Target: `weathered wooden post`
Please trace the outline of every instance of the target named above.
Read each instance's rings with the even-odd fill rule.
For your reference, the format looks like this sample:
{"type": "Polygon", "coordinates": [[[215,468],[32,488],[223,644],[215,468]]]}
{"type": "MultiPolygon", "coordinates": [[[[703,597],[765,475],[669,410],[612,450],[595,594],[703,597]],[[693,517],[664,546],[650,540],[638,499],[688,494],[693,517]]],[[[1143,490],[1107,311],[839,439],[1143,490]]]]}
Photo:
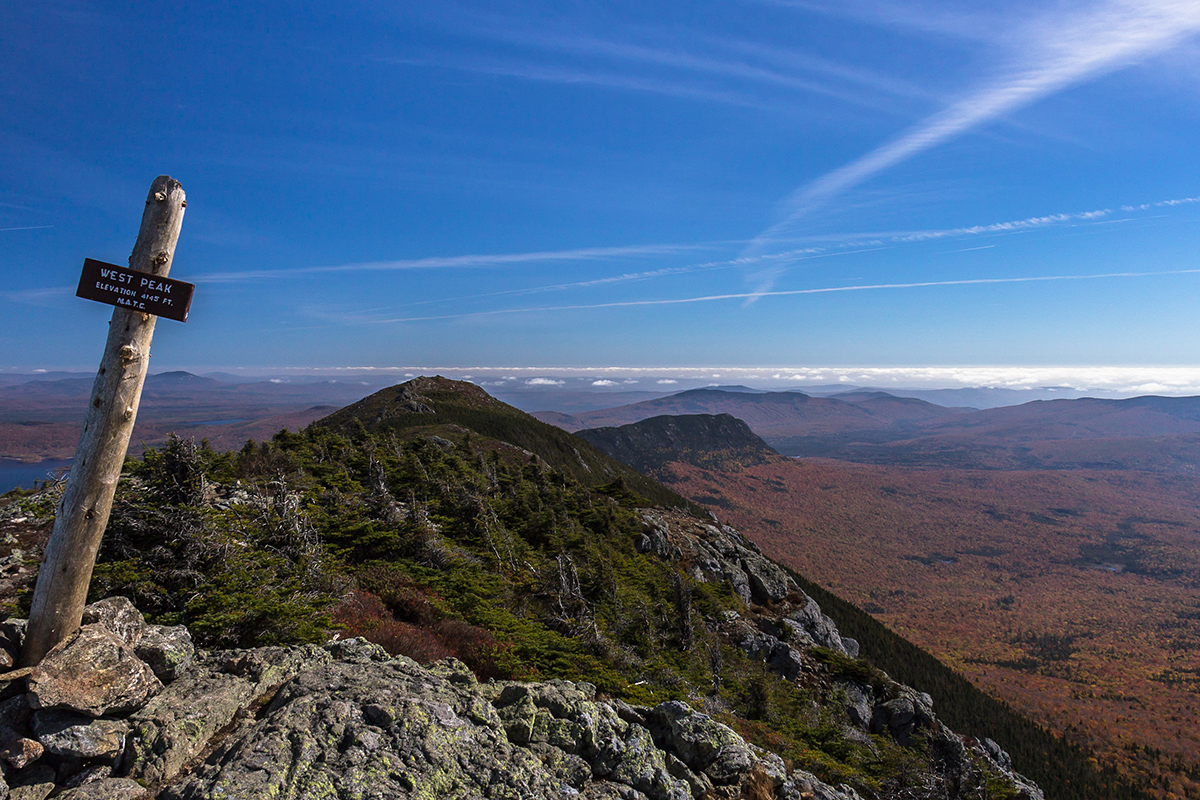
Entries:
{"type": "MultiPolygon", "coordinates": [[[[150,345],[157,317],[140,309],[148,308],[145,301],[161,299],[158,295],[135,294],[136,286],[103,285],[117,294],[113,311],[103,358],[94,383],[84,427],[38,575],[20,666],[33,666],[79,627],[98,549],[105,529],[135,420],[148,366],[150,345]]],[[[136,244],[128,262],[131,270],[164,279],[168,274],[181,227],[187,198],[179,182],[167,176],[158,176],[150,188],[136,244]]]]}

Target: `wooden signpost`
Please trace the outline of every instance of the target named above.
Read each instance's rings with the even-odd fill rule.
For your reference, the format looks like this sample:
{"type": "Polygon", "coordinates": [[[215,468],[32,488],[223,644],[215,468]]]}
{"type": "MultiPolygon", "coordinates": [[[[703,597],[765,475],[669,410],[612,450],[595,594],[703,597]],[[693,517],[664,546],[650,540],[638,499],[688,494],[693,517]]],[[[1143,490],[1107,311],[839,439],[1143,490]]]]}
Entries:
{"type": "Polygon", "coordinates": [[[185,321],[194,286],[167,278],[181,227],[187,197],[178,181],[161,175],[152,184],[128,269],[87,259],[77,295],[115,305],[102,361],[91,392],[89,408],[64,493],[58,506],[53,530],[41,563],[19,666],[34,666],[58,643],[79,628],[97,553],[107,522],[136,416],[149,361],[149,351],[157,315],[185,321]]]}

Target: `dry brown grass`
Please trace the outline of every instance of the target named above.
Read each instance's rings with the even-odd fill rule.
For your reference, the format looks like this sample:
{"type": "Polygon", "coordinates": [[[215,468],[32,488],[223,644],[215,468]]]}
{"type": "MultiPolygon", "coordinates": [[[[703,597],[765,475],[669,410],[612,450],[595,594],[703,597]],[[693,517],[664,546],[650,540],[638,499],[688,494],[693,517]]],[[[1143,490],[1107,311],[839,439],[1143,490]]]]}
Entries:
{"type": "Polygon", "coordinates": [[[772,800],[775,796],[775,781],[760,767],[756,767],[742,784],[741,791],[741,800],[772,800]]]}

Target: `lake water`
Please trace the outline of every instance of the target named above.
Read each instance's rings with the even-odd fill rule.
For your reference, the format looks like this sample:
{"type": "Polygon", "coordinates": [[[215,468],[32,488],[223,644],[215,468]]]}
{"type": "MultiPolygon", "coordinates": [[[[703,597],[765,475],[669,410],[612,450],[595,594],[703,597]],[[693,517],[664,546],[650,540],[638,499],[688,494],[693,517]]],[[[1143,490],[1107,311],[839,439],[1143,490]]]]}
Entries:
{"type": "Polygon", "coordinates": [[[32,488],[34,481],[44,481],[48,479],[51,471],[71,465],[71,460],[47,460],[36,462],[23,462],[4,459],[0,459],[0,495],[16,487],[27,488],[32,488]]]}

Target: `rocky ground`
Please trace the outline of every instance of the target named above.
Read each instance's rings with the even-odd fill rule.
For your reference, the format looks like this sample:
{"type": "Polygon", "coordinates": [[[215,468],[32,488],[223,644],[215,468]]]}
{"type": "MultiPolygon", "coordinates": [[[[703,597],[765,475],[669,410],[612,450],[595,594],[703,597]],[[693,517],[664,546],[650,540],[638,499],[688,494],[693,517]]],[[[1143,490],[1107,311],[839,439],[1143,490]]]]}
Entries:
{"type": "MultiPolygon", "coordinates": [[[[186,629],[148,625],[125,598],[111,598],[88,607],[83,628],[36,667],[4,673],[0,714],[0,797],[22,800],[102,798],[192,800],[226,798],[607,798],[663,800],[736,797],[829,800],[854,800],[860,796],[847,786],[831,787],[744,741],[735,731],[678,700],[645,708],[598,696],[591,684],[553,681],[543,683],[479,682],[466,667],[452,658],[422,666],[358,638],[314,646],[210,652],[194,650],[186,629]]],[[[870,686],[852,687],[860,726],[901,736],[932,729],[937,746],[967,762],[964,743],[937,723],[926,697],[910,691],[886,702],[874,703],[870,686]]],[[[24,621],[11,619],[0,626],[0,646],[10,659],[19,648],[24,621]]],[[[1005,768],[1003,753],[993,747],[988,754],[998,772],[1005,768]]],[[[754,646],[776,647],[759,631],[754,646]]],[[[1025,784],[1025,797],[1041,798],[1035,787],[1025,784]]]]}

